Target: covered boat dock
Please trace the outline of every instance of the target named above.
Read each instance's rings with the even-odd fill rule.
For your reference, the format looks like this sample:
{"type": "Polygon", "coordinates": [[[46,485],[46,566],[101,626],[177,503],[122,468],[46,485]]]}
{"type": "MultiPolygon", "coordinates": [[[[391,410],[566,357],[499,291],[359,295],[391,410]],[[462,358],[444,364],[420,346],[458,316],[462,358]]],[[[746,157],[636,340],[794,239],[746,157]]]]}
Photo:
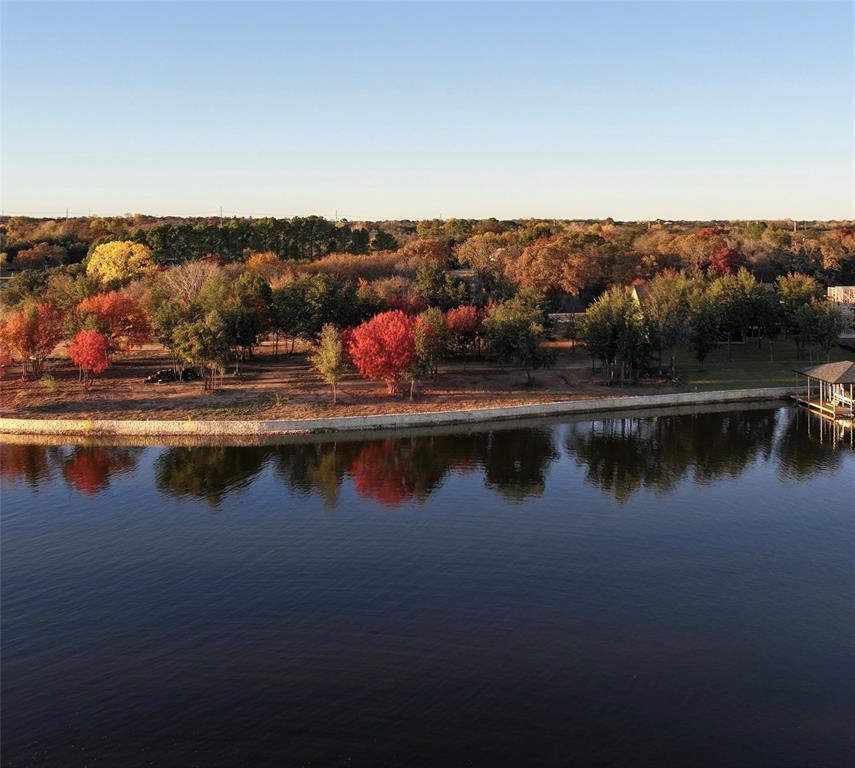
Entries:
{"type": "Polygon", "coordinates": [[[855,418],[855,363],[848,361],[832,362],[794,371],[806,379],[805,391],[793,396],[798,403],[835,420],[850,420],[855,418]]]}

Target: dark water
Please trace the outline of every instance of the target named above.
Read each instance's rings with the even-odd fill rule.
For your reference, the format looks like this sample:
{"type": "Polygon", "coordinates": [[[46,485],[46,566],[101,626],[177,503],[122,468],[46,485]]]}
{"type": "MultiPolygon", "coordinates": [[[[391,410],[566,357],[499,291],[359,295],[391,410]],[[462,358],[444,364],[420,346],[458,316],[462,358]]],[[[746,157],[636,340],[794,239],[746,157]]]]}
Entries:
{"type": "Polygon", "coordinates": [[[2,449],[2,749],[4,766],[385,766],[855,766],[855,456],[849,431],[836,434],[802,411],[752,410],[496,428],[482,431],[243,447],[168,447],[4,445],[2,449]]]}

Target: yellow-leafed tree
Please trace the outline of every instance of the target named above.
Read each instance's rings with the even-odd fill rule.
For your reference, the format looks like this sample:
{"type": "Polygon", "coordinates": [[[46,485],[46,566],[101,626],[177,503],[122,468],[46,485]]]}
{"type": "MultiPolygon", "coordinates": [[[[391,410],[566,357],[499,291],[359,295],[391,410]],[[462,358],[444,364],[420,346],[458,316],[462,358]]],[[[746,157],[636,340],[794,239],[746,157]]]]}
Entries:
{"type": "Polygon", "coordinates": [[[117,240],[100,244],[93,251],[89,257],[86,267],[87,274],[96,277],[104,283],[118,282],[154,272],[156,268],[149,248],[145,245],[128,240],[122,241],[117,240]]]}

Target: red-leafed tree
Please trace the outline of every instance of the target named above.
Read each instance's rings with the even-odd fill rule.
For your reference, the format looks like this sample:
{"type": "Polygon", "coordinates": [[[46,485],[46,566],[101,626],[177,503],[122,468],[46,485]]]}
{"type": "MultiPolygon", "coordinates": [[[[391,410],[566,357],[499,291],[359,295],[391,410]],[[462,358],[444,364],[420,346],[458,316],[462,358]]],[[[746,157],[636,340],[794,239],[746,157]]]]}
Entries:
{"type": "Polygon", "coordinates": [[[34,376],[41,373],[45,359],[53,352],[63,335],[63,317],[61,312],[50,303],[39,303],[26,306],[20,310],[7,316],[0,328],[0,346],[7,355],[12,355],[20,360],[22,369],[22,378],[26,378],[28,363],[34,376]]]}
{"type": "Polygon", "coordinates": [[[98,331],[89,329],[78,332],[72,339],[68,349],[68,355],[72,362],[80,368],[81,376],[85,388],[90,388],[92,375],[99,374],[109,367],[109,349],[107,337],[98,331]]]}
{"type": "Polygon", "coordinates": [[[714,251],[710,259],[709,266],[711,270],[721,276],[732,274],[736,274],[741,267],[745,265],[745,259],[741,252],[734,248],[726,246],[722,246],[714,251]]]}
{"type": "Polygon", "coordinates": [[[388,393],[396,393],[398,384],[406,371],[411,367],[415,357],[415,318],[399,310],[394,310],[381,313],[353,329],[348,340],[348,351],[360,374],[367,378],[383,381],[387,385],[388,393]]]}
{"type": "Polygon", "coordinates": [[[475,345],[480,336],[483,317],[483,313],[476,307],[472,305],[465,305],[450,309],[446,313],[446,322],[455,350],[464,356],[464,363],[466,353],[475,345]]]}
{"type": "Polygon", "coordinates": [[[151,334],[151,328],[146,314],[141,304],[132,297],[113,291],[88,298],[81,301],[77,308],[77,315],[81,326],[94,325],[107,339],[109,354],[126,351],[132,347],[140,346],[148,340],[151,334]]]}

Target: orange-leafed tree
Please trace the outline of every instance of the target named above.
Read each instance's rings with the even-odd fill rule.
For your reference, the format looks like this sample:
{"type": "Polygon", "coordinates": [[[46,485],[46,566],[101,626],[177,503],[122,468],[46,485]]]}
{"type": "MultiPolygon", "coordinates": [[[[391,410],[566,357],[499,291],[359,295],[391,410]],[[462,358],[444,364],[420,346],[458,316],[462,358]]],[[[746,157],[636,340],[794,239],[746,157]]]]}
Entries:
{"type": "Polygon", "coordinates": [[[421,262],[434,261],[444,265],[448,262],[450,255],[450,249],[446,240],[438,238],[430,238],[412,240],[401,248],[398,252],[401,260],[412,260],[415,262],[421,262]]]}
{"type": "Polygon", "coordinates": [[[5,354],[10,355],[20,360],[22,369],[22,378],[26,378],[28,364],[34,376],[41,374],[44,362],[56,347],[63,335],[63,314],[50,303],[43,302],[28,305],[7,316],[0,327],[0,344],[5,354]]]}
{"type": "Polygon", "coordinates": [[[91,329],[87,329],[78,332],[71,340],[68,350],[68,355],[72,362],[79,367],[82,380],[86,389],[90,388],[92,376],[101,373],[109,367],[109,350],[107,337],[101,332],[91,329]]]}
{"type": "Polygon", "coordinates": [[[413,362],[416,354],[415,345],[415,318],[399,310],[394,310],[381,313],[353,329],[348,338],[348,351],[357,369],[366,378],[383,381],[386,385],[389,393],[394,395],[400,381],[413,362]]]}
{"type": "Polygon", "coordinates": [[[741,267],[745,266],[745,258],[739,250],[725,245],[720,247],[715,250],[710,258],[709,264],[709,268],[714,272],[720,276],[736,274],[741,267]]]}
{"type": "Polygon", "coordinates": [[[84,328],[93,326],[107,338],[108,355],[126,351],[130,348],[140,346],[150,338],[151,328],[147,315],[140,302],[131,297],[116,291],[111,291],[82,300],[77,308],[77,317],[80,327],[84,328]]]}
{"type": "Polygon", "coordinates": [[[467,352],[475,346],[480,337],[483,317],[483,313],[476,307],[472,305],[464,305],[450,309],[446,312],[446,324],[455,350],[464,356],[464,364],[467,352]]]}

